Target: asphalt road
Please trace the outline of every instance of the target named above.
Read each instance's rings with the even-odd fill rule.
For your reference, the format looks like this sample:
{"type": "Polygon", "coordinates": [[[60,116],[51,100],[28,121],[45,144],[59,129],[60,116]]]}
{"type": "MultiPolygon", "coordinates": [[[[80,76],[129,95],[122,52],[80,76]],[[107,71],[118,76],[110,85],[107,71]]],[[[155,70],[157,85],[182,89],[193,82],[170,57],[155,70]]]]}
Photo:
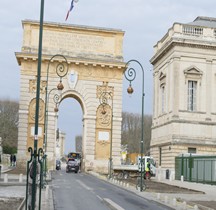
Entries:
{"type": "Polygon", "coordinates": [[[60,171],[55,171],[52,176],[53,177],[51,185],[53,190],[54,209],[57,210],[107,210],[111,209],[122,210],[139,210],[143,209],[148,210],[159,210],[172,209],[152,201],[146,200],[146,199],[126,190],[99,179],[93,176],[82,173],[74,174],[76,173],[66,173],[64,169],[60,171]]]}

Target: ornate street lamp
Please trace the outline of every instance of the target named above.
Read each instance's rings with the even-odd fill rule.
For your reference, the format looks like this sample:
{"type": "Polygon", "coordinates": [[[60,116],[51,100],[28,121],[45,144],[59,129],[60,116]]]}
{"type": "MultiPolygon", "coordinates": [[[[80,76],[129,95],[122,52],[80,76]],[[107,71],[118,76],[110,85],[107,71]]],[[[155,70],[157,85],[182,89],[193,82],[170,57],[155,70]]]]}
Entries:
{"type": "MultiPolygon", "coordinates": [[[[44,9],[44,0],[41,0],[40,15],[39,39],[38,54],[37,80],[36,99],[35,119],[34,138],[34,148],[28,148],[28,150],[31,154],[31,158],[27,163],[27,176],[29,175],[29,166],[31,162],[32,164],[32,168],[33,174],[32,179],[31,200],[30,205],[32,210],[35,210],[36,197],[37,181],[37,174],[38,162],[42,167],[42,162],[41,157],[43,153],[42,147],[38,149],[38,132],[39,112],[40,91],[41,70],[42,56],[42,49],[43,29],[44,9]]],[[[58,69],[57,73],[60,78],[60,82],[58,85],[58,89],[63,89],[62,78],[68,73],[65,73],[62,63],[60,63],[57,68],[58,69]]],[[[28,200],[28,179],[27,177],[26,193],[26,208],[27,210],[28,200]]],[[[48,84],[48,70],[47,72],[47,86],[48,84]]],[[[62,57],[67,61],[65,57],[61,55],[58,55],[62,57]]],[[[40,197],[39,199],[39,210],[40,210],[40,197]]],[[[47,87],[46,89],[46,100],[47,98],[47,87]]],[[[56,55],[52,57],[50,61],[56,56],[58,56],[56,55]]],[[[40,178],[42,177],[42,173],[40,173],[40,178]]],[[[69,64],[66,61],[67,65],[69,64]]],[[[48,64],[48,68],[49,70],[49,66],[48,64]]]]}
{"type": "MultiPolygon", "coordinates": [[[[31,203],[31,210],[35,210],[36,195],[37,183],[36,184],[37,180],[36,181],[38,162],[41,166],[42,164],[40,158],[42,151],[41,147],[38,151],[38,132],[39,112],[39,108],[40,94],[40,90],[41,70],[42,52],[42,48],[43,28],[44,8],[44,0],[41,0],[40,15],[40,19],[39,38],[38,57],[37,77],[37,81],[36,98],[35,120],[34,137],[34,148],[28,148],[28,151],[31,152],[31,157],[30,161],[27,162],[27,176],[29,173],[29,166],[30,162],[32,162],[33,178],[32,176],[31,203]]],[[[28,190],[28,179],[27,177],[26,196],[26,208],[27,210],[28,190]]],[[[40,210],[40,206],[39,204],[39,208],[40,210]]]]}
{"type": "MultiPolygon", "coordinates": [[[[48,115],[48,109],[49,99],[49,95],[53,90],[57,90],[59,91],[59,95],[57,94],[55,94],[54,99],[55,104],[56,102],[56,106],[54,109],[55,112],[58,112],[58,108],[57,104],[58,104],[60,99],[59,96],[64,88],[63,84],[62,83],[62,78],[66,76],[68,72],[69,65],[67,61],[66,57],[60,54],[55,54],[57,55],[52,56],[48,63],[46,81],[46,86],[45,91],[46,89],[45,96],[45,108],[44,127],[44,138],[43,145],[45,153],[46,153],[47,147],[47,135],[48,119],[47,121],[48,115]],[[58,75],[60,79],[59,83],[56,88],[51,89],[48,94],[49,71],[50,65],[52,61],[56,58],[57,58],[62,61],[60,62],[62,63],[58,63],[55,70],[56,70],[56,74],[58,75]]],[[[45,177],[46,175],[46,158],[45,160],[45,177]]]]}
{"type": "MultiPolygon", "coordinates": [[[[43,189],[45,182],[46,184],[47,168],[47,153],[46,155],[47,149],[47,138],[48,122],[48,109],[50,94],[54,91],[59,91],[58,88],[54,88],[50,90],[46,97],[47,101],[45,103],[45,109],[44,126],[44,133],[43,150],[43,154],[44,152],[43,159],[43,168],[42,166],[43,172],[43,180],[41,180],[42,186],[43,189]]],[[[53,100],[55,104],[54,110],[53,110],[56,114],[58,111],[58,106],[61,99],[61,97],[60,93],[61,92],[57,93],[53,96],[53,100]]]]}
{"type": "Polygon", "coordinates": [[[110,99],[111,101],[111,122],[110,120],[111,125],[109,126],[111,126],[110,139],[110,149],[109,166],[108,170],[109,176],[108,174],[109,180],[112,176],[112,138],[113,122],[113,93],[111,92],[103,91],[99,99],[100,101],[100,105],[102,105],[102,109],[101,114],[103,115],[107,114],[108,108],[109,106],[110,108],[109,101],[110,99]]]}
{"type": "Polygon", "coordinates": [[[144,74],[144,70],[141,64],[137,60],[131,59],[133,60],[129,60],[126,64],[126,69],[124,73],[125,78],[129,81],[129,86],[127,90],[128,93],[131,94],[133,93],[132,82],[136,77],[136,70],[132,67],[129,66],[134,63],[138,64],[142,71],[142,109],[141,128],[141,134],[140,149],[141,157],[140,161],[141,173],[141,178],[140,182],[141,186],[140,187],[140,191],[143,191],[143,173],[144,171],[143,166],[143,162],[144,144],[144,108],[144,74]]]}

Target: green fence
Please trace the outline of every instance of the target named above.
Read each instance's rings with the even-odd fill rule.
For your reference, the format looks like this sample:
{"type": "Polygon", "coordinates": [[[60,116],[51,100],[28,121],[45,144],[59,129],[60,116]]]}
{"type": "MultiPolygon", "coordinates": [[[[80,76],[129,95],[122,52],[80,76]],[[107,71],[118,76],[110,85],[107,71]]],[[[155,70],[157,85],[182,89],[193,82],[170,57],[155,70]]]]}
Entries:
{"type": "Polygon", "coordinates": [[[177,180],[181,180],[181,176],[183,176],[185,181],[195,182],[213,184],[211,185],[216,185],[216,156],[201,156],[189,154],[190,155],[183,155],[180,157],[176,157],[175,160],[175,179],[177,180]]]}

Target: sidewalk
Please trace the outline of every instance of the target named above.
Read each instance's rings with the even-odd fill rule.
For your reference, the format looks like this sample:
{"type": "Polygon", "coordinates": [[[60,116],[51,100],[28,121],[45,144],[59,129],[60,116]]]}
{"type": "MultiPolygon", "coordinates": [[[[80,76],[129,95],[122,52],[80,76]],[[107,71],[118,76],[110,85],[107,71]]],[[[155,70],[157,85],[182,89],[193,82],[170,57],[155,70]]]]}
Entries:
{"type": "MultiPolygon", "coordinates": [[[[25,199],[26,195],[26,175],[11,174],[7,174],[7,172],[11,170],[11,168],[4,166],[2,169],[0,179],[0,198],[21,198],[25,199]]],[[[42,189],[41,192],[41,210],[53,210],[53,204],[52,191],[49,186],[48,184],[46,188],[47,189],[42,189]]],[[[24,200],[22,204],[18,209],[20,210],[25,209],[25,202],[24,200]]],[[[37,200],[39,197],[39,190],[37,190],[38,195],[37,196],[37,200]]]]}
{"type": "Polygon", "coordinates": [[[196,191],[203,192],[201,193],[179,194],[168,194],[164,193],[164,198],[166,195],[169,199],[170,203],[175,199],[187,204],[191,206],[195,206],[195,204],[198,208],[199,209],[207,210],[216,209],[216,195],[215,197],[216,191],[216,185],[211,185],[199,183],[190,182],[175,180],[170,181],[170,180],[165,179],[160,181],[161,182],[170,185],[176,186],[196,191]]]}

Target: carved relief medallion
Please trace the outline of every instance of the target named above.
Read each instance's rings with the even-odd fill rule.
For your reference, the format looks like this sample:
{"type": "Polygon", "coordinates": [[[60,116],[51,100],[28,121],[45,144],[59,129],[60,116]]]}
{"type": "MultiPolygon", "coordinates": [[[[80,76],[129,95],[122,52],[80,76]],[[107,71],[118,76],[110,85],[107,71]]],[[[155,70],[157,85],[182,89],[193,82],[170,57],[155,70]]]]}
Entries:
{"type": "MultiPolygon", "coordinates": [[[[30,117],[30,119],[34,121],[35,120],[36,104],[36,99],[33,99],[30,103],[29,113],[30,117]]],[[[40,98],[39,105],[39,115],[38,117],[40,118],[38,118],[40,122],[43,118],[44,116],[44,103],[40,98]]]]}
{"type": "Polygon", "coordinates": [[[98,118],[98,122],[97,120],[99,126],[103,127],[107,127],[110,126],[111,122],[111,115],[112,117],[111,107],[108,105],[100,105],[98,108],[97,114],[98,118]]]}

